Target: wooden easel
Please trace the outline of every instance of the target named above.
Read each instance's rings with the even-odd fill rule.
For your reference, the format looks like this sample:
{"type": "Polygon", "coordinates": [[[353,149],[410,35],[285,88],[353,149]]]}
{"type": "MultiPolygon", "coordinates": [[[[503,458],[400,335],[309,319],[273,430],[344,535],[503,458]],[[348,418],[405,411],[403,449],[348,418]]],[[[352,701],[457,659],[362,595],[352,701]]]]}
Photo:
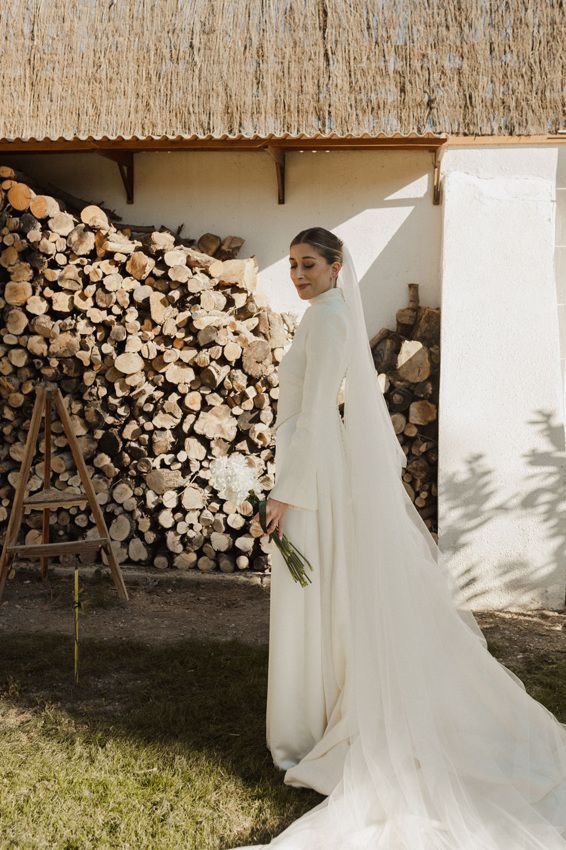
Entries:
{"type": "Polygon", "coordinates": [[[109,533],[84,460],[59,388],[54,384],[45,382],[38,387],[28,435],[0,560],[0,596],[1,600],[12,557],[21,555],[41,559],[41,574],[46,579],[49,557],[67,554],[89,553],[103,549],[106,553],[114,583],[120,597],[127,602],[128,595],[120,569],[112,549],[109,533]],[[83,493],[64,491],[51,487],[51,415],[52,401],[54,403],[66,436],[84,489],[83,493]],[[51,508],[83,505],[88,502],[100,537],[73,541],[49,543],[49,517],[51,508]],[[44,490],[26,499],[25,492],[31,467],[36,452],[42,414],[45,419],[44,490]],[[24,506],[43,510],[43,543],[17,546],[16,541],[22,523],[24,506]]]}

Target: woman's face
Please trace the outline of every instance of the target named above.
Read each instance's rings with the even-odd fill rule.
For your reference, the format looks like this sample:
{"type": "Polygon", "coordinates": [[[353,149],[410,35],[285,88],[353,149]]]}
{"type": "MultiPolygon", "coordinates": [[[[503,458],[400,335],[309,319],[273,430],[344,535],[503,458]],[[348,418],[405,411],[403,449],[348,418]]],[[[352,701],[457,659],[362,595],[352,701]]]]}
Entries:
{"type": "Polygon", "coordinates": [[[334,281],[340,268],[340,263],[337,261],[331,264],[319,253],[316,248],[307,243],[300,243],[291,246],[289,258],[290,262],[290,275],[301,300],[308,300],[334,286],[334,281]]]}

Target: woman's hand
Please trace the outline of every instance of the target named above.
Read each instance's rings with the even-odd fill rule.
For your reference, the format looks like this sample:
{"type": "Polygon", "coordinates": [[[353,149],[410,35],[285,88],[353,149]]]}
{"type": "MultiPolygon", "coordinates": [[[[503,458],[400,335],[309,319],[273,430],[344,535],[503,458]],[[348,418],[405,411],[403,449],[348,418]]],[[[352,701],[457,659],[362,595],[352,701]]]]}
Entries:
{"type": "Polygon", "coordinates": [[[272,498],[267,498],[266,517],[267,532],[271,534],[276,530],[281,537],[282,533],[282,527],[284,515],[290,505],[272,498]]]}

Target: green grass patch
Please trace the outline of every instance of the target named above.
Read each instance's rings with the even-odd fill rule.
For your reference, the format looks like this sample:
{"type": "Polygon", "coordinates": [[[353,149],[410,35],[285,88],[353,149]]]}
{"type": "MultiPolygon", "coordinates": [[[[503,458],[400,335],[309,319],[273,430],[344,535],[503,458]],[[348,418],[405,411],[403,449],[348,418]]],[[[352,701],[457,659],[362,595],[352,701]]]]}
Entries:
{"type": "Polygon", "coordinates": [[[275,768],[265,744],[265,708],[267,648],[233,643],[185,641],[152,646],[121,641],[83,641],[81,645],[81,683],[73,687],[72,641],[56,634],[4,637],[0,662],[0,847],[16,850],[101,850],[220,850],[240,844],[265,843],[323,798],[314,791],[285,787],[282,772],[275,768]]]}

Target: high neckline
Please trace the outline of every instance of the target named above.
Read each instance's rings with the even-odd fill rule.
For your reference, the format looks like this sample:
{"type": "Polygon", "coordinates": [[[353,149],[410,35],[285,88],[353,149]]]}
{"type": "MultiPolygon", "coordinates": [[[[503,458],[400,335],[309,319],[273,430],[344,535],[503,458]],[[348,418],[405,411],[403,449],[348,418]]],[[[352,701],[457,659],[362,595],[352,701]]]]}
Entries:
{"type": "Polygon", "coordinates": [[[337,298],[344,299],[342,288],[338,286],[335,286],[328,289],[309,299],[309,303],[314,304],[323,303],[321,302],[331,301],[337,298]]]}

